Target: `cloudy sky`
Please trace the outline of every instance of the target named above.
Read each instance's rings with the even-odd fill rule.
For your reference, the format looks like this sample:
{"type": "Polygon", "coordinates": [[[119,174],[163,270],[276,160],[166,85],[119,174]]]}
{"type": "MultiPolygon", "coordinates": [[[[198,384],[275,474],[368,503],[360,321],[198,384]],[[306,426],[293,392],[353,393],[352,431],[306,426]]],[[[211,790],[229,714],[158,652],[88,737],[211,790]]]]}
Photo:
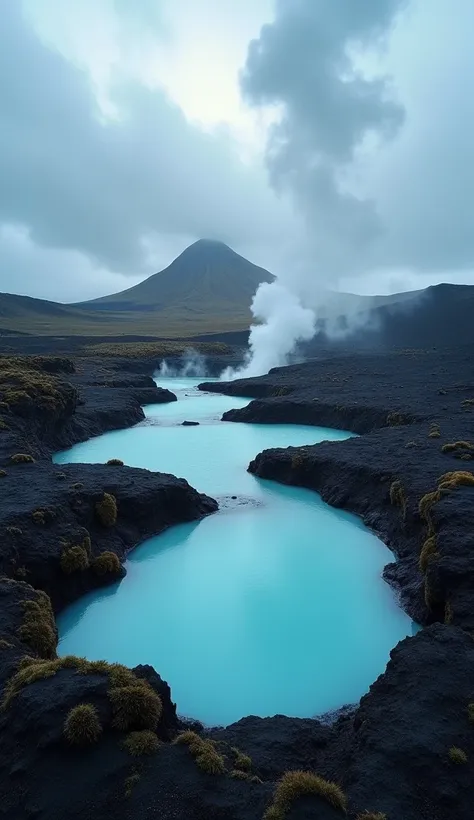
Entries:
{"type": "Polygon", "coordinates": [[[85,299],[120,290],[163,267],[192,241],[202,237],[218,239],[277,274],[300,295],[329,282],[333,287],[368,293],[387,293],[443,281],[474,282],[474,112],[472,39],[474,8],[472,0],[297,0],[67,0],[0,0],[0,290],[66,301],[85,299]]]}

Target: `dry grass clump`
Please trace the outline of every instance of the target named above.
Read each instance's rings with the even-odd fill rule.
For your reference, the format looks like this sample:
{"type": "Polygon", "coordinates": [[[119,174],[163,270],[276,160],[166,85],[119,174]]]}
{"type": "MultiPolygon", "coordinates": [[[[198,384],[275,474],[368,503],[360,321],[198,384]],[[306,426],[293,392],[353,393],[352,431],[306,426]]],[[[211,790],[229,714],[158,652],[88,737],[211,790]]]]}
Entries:
{"type": "Polygon", "coordinates": [[[424,519],[428,527],[428,534],[430,535],[434,534],[434,527],[431,515],[431,510],[434,504],[440,500],[441,496],[440,490],[439,489],[426,494],[420,499],[419,506],[419,512],[422,519],[424,519]]]}
{"type": "Polygon", "coordinates": [[[244,780],[246,781],[250,779],[250,775],[246,772],[242,770],[236,769],[235,769],[230,772],[230,777],[234,779],[244,780]]]}
{"type": "Polygon", "coordinates": [[[438,438],[441,436],[441,432],[440,427],[438,423],[433,422],[430,426],[428,437],[433,438],[438,438]]]}
{"type": "Polygon", "coordinates": [[[396,480],[397,481],[393,481],[390,487],[390,500],[392,505],[401,507],[402,517],[404,520],[406,516],[406,507],[407,503],[405,491],[400,481],[396,480]]]}
{"type": "Polygon", "coordinates": [[[14,464],[34,463],[35,459],[31,455],[22,453],[18,453],[10,456],[10,462],[14,464]]]}
{"type": "Polygon", "coordinates": [[[470,410],[473,405],[474,407],[474,399],[466,399],[461,402],[461,406],[465,409],[470,410]]]}
{"type": "Polygon", "coordinates": [[[370,812],[366,811],[368,812],[361,813],[357,815],[356,820],[387,820],[387,816],[385,813],[377,812],[370,812]]]}
{"type": "Polygon", "coordinates": [[[210,740],[206,740],[202,738],[195,732],[188,730],[179,734],[174,741],[175,744],[182,744],[187,745],[199,768],[208,774],[223,774],[225,771],[225,762],[223,756],[218,753],[214,743],[210,740]]]}
{"type": "Polygon", "coordinates": [[[110,551],[106,551],[92,561],[91,566],[93,570],[97,575],[102,576],[109,574],[117,574],[120,572],[121,564],[117,555],[110,551]]]}
{"type": "Polygon", "coordinates": [[[91,703],[84,703],[76,706],[71,709],[68,714],[64,724],[64,734],[69,743],[76,746],[86,746],[97,742],[102,732],[102,728],[96,708],[91,703]]]}
{"type": "Polygon", "coordinates": [[[95,507],[96,515],[103,526],[110,527],[114,526],[117,520],[117,504],[115,496],[106,492],[104,492],[102,500],[96,503],[95,507]]]}
{"type": "Polygon", "coordinates": [[[123,742],[123,746],[129,754],[135,757],[154,754],[158,750],[161,744],[156,734],[149,730],[143,730],[129,733],[123,742]]]}
{"type": "Polygon", "coordinates": [[[62,659],[50,660],[44,660],[25,656],[20,663],[17,671],[7,683],[4,690],[2,704],[2,709],[6,709],[23,688],[26,686],[55,675],[58,670],[62,667],[62,659]]]}
{"type": "Polygon", "coordinates": [[[5,422],[3,418],[0,417],[0,430],[8,430],[10,429],[9,425],[5,422]]]}
{"type": "Polygon", "coordinates": [[[7,471],[3,470],[5,469],[0,469],[0,477],[3,477],[7,476],[7,471]]]}
{"type": "Polygon", "coordinates": [[[272,804],[264,814],[264,820],[283,820],[296,800],[303,796],[313,795],[319,797],[327,802],[336,809],[345,812],[347,801],[342,789],[335,783],[327,780],[311,772],[294,770],[286,772],[277,785],[274,795],[272,804]]]}
{"type": "Polygon", "coordinates": [[[451,471],[453,472],[448,472],[439,478],[438,483],[439,490],[450,490],[455,489],[460,486],[474,486],[474,474],[467,471],[451,471]]]}
{"type": "Polygon", "coordinates": [[[107,357],[142,358],[160,356],[179,356],[192,349],[203,354],[224,355],[233,352],[232,348],[224,343],[214,342],[199,342],[191,344],[184,342],[160,341],[158,342],[134,342],[112,343],[101,343],[94,345],[88,345],[83,348],[82,354],[87,355],[107,357]]]}
{"type": "Polygon", "coordinates": [[[32,512],[32,518],[35,524],[40,525],[44,525],[50,522],[56,518],[56,514],[55,510],[51,509],[43,508],[39,508],[32,512]]]}
{"type": "Polygon", "coordinates": [[[7,526],[6,530],[8,534],[14,537],[20,536],[24,533],[23,532],[20,528],[13,526],[7,526]]]}
{"type": "Polygon", "coordinates": [[[232,747],[231,750],[235,757],[234,762],[234,768],[247,772],[251,770],[252,764],[252,760],[250,756],[244,754],[236,747],[232,747]]]}
{"type": "Polygon", "coordinates": [[[116,458],[112,458],[107,461],[106,464],[110,466],[124,466],[124,462],[121,460],[116,458]]]}
{"type": "Polygon", "coordinates": [[[119,730],[126,731],[133,729],[146,729],[155,730],[162,713],[162,704],[159,696],[145,680],[135,678],[134,683],[110,689],[109,696],[112,704],[113,718],[113,726],[119,730]]]}
{"type": "Polygon", "coordinates": [[[430,561],[435,559],[438,557],[436,537],[434,534],[426,539],[421,550],[419,558],[419,567],[421,572],[425,573],[427,569],[428,565],[430,561]]]}
{"type": "Polygon", "coordinates": [[[49,596],[42,591],[37,591],[37,598],[33,600],[27,600],[23,602],[24,611],[23,620],[18,632],[20,639],[29,645],[41,658],[52,659],[56,657],[57,634],[54,616],[49,596]]]}
{"type": "Polygon", "coordinates": [[[141,778],[141,776],[138,772],[134,772],[133,774],[126,778],[124,782],[125,788],[125,797],[130,798],[132,794],[133,788],[137,785],[141,778]]]}
{"type": "Polygon", "coordinates": [[[0,650],[5,650],[11,648],[13,648],[14,645],[5,639],[0,639],[0,650]]]}
{"type": "Polygon", "coordinates": [[[108,695],[112,705],[113,721],[112,725],[120,730],[127,731],[135,729],[145,729],[154,730],[161,716],[162,710],[161,699],[146,680],[138,678],[130,669],[119,664],[110,664],[105,661],[91,661],[73,656],[44,660],[27,656],[22,659],[15,674],[10,678],[5,686],[2,703],[2,709],[6,709],[25,686],[53,676],[62,669],[73,669],[78,674],[95,674],[107,676],[109,682],[108,695]]]}
{"type": "Polygon", "coordinates": [[[89,558],[86,550],[83,546],[78,545],[67,548],[61,554],[60,562],[61,570],[68,575],[75,572],[84,571],[89,567],[89,558]]]}
{"type": "Polygon", "coordinates": [[[459,458],[462,455],[469,454],[470,452],[474,452],[474,446],[471,442],[465,441],[457,441],[455,442],[447,443],[442,446],[441,449],[443,453],[450,453],[452,452],[457,453],[458,450],[462,452],[457,454],[459,458]]]}
{"type": "Polygon", "coordinates": [[[58,381],[52,373],[66,370],[70,373],[74,369],[72,363],[68,363],[71,367],[65,367],[67,360],[57,361],[43,359],[39,357],[0,356],[0,392],[2,396],[2,404],[6,406],[10,412],[26,417],[39,410],[44,412],[64,409],[74,394],[73,388],[58,381]]]}
{"type": "Polygon", "coordinates": [[[450,759],[454,764],[459,765],[466,764],[468,760],[466,753],[461,749],[457,747],[450,747],[448,754],[450,759]]]}

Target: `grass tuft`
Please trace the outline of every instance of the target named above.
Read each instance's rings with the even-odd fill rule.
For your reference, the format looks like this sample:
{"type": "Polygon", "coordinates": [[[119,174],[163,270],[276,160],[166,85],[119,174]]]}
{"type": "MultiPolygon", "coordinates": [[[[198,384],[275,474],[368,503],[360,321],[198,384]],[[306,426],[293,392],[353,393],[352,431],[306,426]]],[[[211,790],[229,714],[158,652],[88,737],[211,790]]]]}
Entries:
{"type": "Polygon", "coordinates": [[[102,525],[108,527],[114,526],[117,520],[117,505],[116,498],[111,494],[104,492],[102,500],[96,503],[95,508],[97,517],[102,525]]]}
{"type": "Polygon", "coordinates": [[[143,730],[129,733],[123,742],[123,746],[129,754],[135,757],[154,754],[159,748],[161,744],[156,734],[149,730],[143,730]]]}
{"type": "Polygon", "coordinates": [[[110,466],[124,466],[124,462],[121,460],[116,458],[112,458],[107,461],[106,464],[110,466]]]}
{"type": "Polygon", "coordinates": [[[370,812],[366,811],[357,815],[356,820],[387,820],[387,814],[380,812],[370,812]]]}
{"type": "Polygon", "coordinates": [[[406,509],[407,503],[405,491],[402,484],[398,479],[392,482],[390,489],[390,498],[391,504],[395,506],[400,506],[403,520],[405,520],[406,514],[406,509]]]}
{"type": "Polygon", "coordinates": [[[64,724],[64,734],[69,743],[76,746],[86,746],[97,742],[102,732],[102,728],[96,708],[92,704],[84,703],[72,708],[68,714],[64,724]]]}
{"type": "Polygon", "coordinates": [[[159,696],[146,681],[139,679],[134,676],[135,680],[134,684],[111,688],[109,694],[112,705],[113,715],[113,726],[119,730],[126,731],[133,729],[155,729],[162,714],[162,704],[159,696]]]}
{"type": "Polygon", "coordinates": [[[286,772],[278,783],[275,791],[272,805],[268,808],[264,815],[264,820],[282,820],[290,810],[293,804],[298,798],[308,795],[314,795],[324,800],[336,809],[345,812],[347,803],[346,797],[341,788],[335,783],[327,780],[311,772],[294,770],[286,772]]]}
{"type": "Polygon", "coordinates": [[[5,650],[11,648],[13,648],[14,645],[5,639],[0,639],[0,650],[5,650]]]}
{"type": "Polygon", "coordinates": [[[474,475],[472,472],[464,471],[454,471],[446,473],[439,478],[438,483],[439,489],[455,489],[460,486],[474,486],[474,475]]]}
{"type": "Polygon", "coordinates": [[[14,464],[34,463],[35,459],[31,455],[22,453],[18,453],[10,456],[10,462],[14,464]]]}
{"type": "Polygon", "coordinates": [[[27,656],[19,663],[18,670],[5,686],[2,703],[2,709],[6,709],[23,688],[38,681],[54,676],[61,667],[61,659],[47,661],[27,656]]]}
{"type": "Polygon", "coordinates": [[[190,730],[188,730],[179,734],[173,742],[178,745],[182,744],[187,745],[191,754],[194,758],[197,766],[203,770],[206,774],[223,774],[225,771],[225,762],[223,756],[218,753],[213,742],[209,740],[205,740],[196,733],[190,730]]]}
{"type": "Polygon", "coordinates": [[[234,779],[245,780],[249,780],[250,775],[246,772],[238,769],[235,769],[230,772],[230,777],[234,779]]]}
{"type": "Polygon", "coordinates": [[[119,559],[116,554],[110,551],[106,551],[93,560],[91,566],[94,572],[99,576],[103,576],[107,574],[118,574],[121,568],[121,564],[119,559]]]}
{"type": "Polygon", "coordinates": [[[440,489],[425,494],[421,499],[419,503],[419,512],[422,519],[424,519],[428,527],[428,535],[434,535],[434,527],[431,512],[432,507],[440,500],[441,496],[440,489]]]}
{"type": "Polygon", "coordinates": [[[141,778],[141,776],[137,771],[125,779],[124,783],[125,787],[125,797],[130,798],[133,792],[133,788],[137,785],[141,778]]]}
{"type": "Polygon", "coordinates": [[[247,772],[251,769],[252,765],[252,761],[250,756],[243,754],[236,746],[231,749],[235,756],[234,764],[235,768],[247,772]]]}
{"type": "Polygon", "coordinates": [[[78,545],[67,548],[62,552],[60,560],[60,565],[63,572],[68,575],[77,572],[86,570],[89,565],[89,558],[86,550],[83,546],[78,545]]]}
{"type": "Polygon", "coordinates": [[[449,453],[459,451],[474,451],[474,446],[471,442],[463,441],[457,441],[455,442],[447,443],[442,446],[441,449],[443,453],[449,453]]]}
{"type": "Polygon", "coordinates": [[[424,543],[421,550],[419,558],[419,567],[421,572],[425,573],[427,569],[429,562],[437,557],[438,557],[436,536],[432,535],[427,538],[424,543]]]}
{"type": "Polygon", "coordinates": [[[19,638],[29,645],[41,658],[50,659],[56,658],[57,635],[55,621],[50,599],[48,595],[42,591],[36,591],[36,599],[23,601],[24,612],[22,623],[18,631],[19,638]]]}
{"type": "Polygon", "coordinates": [[[450,759],[454,764],[459,765],[466,764],[468,760],[466,753],[461,749],[457,747],[450,747],[448,754],[450,759]]]}
{"type": "Polygon", "coordinates": [[[20,528],[13,526],[8,526],[6,529],[7,533],[12,536],[20,536],[24,533],[23,532],[20,528]]]}

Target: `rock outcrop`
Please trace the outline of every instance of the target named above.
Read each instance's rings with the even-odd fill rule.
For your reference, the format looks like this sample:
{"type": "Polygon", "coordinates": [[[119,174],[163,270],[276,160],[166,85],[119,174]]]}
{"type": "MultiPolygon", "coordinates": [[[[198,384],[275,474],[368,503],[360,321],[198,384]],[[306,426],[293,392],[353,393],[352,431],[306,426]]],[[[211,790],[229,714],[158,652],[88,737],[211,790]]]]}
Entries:
{"type": "MultiPolygon", "coordinates": [[[[122,577],[121,560],[138,541],[179,521],[197,519],[216,509],[216,503],[177,478],[119,465],[51,465],[50,452],[82,439],[141,420],[140,402],[160,400],[152,380],[96,361],[20,365],[36,372],[19,387],[35,400],[11,396],[12,375],[0,379],[0,480],[2,489],[0,567],[0,800],[6,820],[110,820],[185,820],[307,820],[316,816],[322,820],[463,820],[472,814],[474,749],[472,500],[470,443],[474,440],[474,393],[469,354],[333,360],[278,370],[263,378],[223,386],[226,392],[256,397],[256,401],[226,417],[255,422],[300,422],[332,425],[364,433],[363,437],[299,448],[275,449],[256,455],[249,468],[255,475],[318,490],[329,503],[353,511],[382,536],[399,558],[385,569],[386,579],[400,590],[404,607],[426,628],[394,647],[387,668],[358,704],[329,720],[296,719],[290,716],[247,717],[226,728],[206,729],[196,722],[179,720],[169,687],[151,667],[128,668],[72,657],[57,659],[55,613],[87,590],[122,577]],[[280,803],[283,776],[292,796],[280,803]],[[38,386],[38,372],[49,374],[50,386],[38,386]]],[[[315,651],[308,634],[308,651],[315,651]]]]}

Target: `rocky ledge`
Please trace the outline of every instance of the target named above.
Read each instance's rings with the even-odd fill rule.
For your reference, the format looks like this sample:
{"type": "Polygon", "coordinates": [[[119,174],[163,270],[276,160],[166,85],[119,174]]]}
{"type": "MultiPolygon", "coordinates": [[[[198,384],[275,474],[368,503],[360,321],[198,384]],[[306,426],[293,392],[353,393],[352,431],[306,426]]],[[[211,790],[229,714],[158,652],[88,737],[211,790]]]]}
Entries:
{"type": "Polygon", "coordinates": [[[473,796],[474,734],[473,643],[471,629],[472,489],[468,480],[474,394],[469,355],[421,356],[341,360],[272,372],[268,377],[224,386],[225,391],[259,398],[248,408],[230,415],[254,421],[296,421],[295,413],[305,413],[306,423],[335,425],[366,433],[359,439],[259,454],[250,467],[257,474],[318,489],[329,502],[357,512],[384,537],[401,559],[385,573],[402,591],[404,604],[427,628],[395,647],[386,670],[355,709],[344,710],[336,721],[246,717],[228,728],[210,730],[178,719],[168,686],[150,666],[126,667],[72,657],[57,658],[55,613],[85,591],[123,576],[121,560],[138,541],[178,521],[197,519],[216,509],[216,503],[177,478],[129,468],[119,464],[54,466],[50,452],[92,435],[141,420],[140,403],[159,397],[151,379],[96,360],[0,360],[1,561],[0,596],[0,795],[3,817],[15,819],[137,820],[296,820],[349,818],[355,820],[450,820],[471,817],[473,796]]]}

